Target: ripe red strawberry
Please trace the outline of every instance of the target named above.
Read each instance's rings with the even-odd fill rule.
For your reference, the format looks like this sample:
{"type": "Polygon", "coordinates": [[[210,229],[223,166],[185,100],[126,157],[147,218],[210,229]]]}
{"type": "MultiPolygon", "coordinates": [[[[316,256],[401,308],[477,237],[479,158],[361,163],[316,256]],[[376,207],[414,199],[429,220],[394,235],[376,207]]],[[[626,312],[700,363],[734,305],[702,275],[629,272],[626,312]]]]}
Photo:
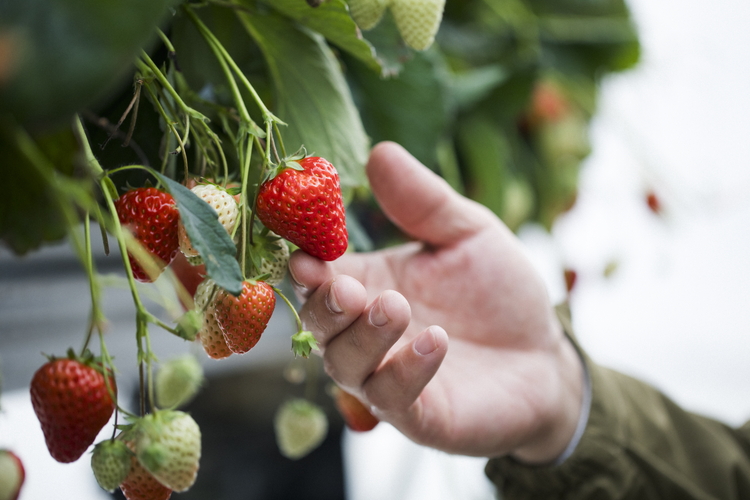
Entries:
{"type": "Polygon", "coordinates": [[[379,423],[379,419],[372,414],[356,397],[335,386],[333,390],[335,405],[349,428],[355,431],[362,432],[371,430],[379,423]]]}
{"type": "Polygon", "coordinates": [[[259,190],[256,207],[257,215],[267,228],[293,243],[309,254],[327,261],[335,260],[345,252],[348,244],[348,235],[338,173],[330,162],[320,157],[307,157],[296,162],[290,161],[285,163],[299,166],[283,168],[278,175],[263,182],[259,190]]]}
{"type": "Polygon", "coordinates": [[[646,199],[646,203],[649,209],[656,215],[660,215],[662,211],[662,205],[660,199],[657,195],[653,190],[648,190],[645,197],[646,199]]]}
{"type": "Polygon", "coordinates": [[[17,500],[25,479],[25,471],[22,462],[15,453],[7,450],[0,450],[0,500],[17,500]]]}
{"type": "MultiPolygon", "coordinates": [[[[191,298],[193,298],[199,285],[204,279],[206,272],[205,265],[202,264],[194,266],[189,262],[187,257],[181,252],[177,252],[170,266],[175,275],[182,284],[191,298]]],[[[185,311],[192,307],[188,298],[178,294],[178,298],[185,311]]]]}
{"type": "MultiPolygon", "coordinates": [[[[98,369],[77,359],[64,358],[50,360],[36,372],[31,382],[31,394],[32,404],[41,425],[50,454],[57,462],[68,463],[77,460],[93,442],[99,432],[109,420],[115,408],[115,404],[107,388],[104,377],[98,369]]],[[[109,376],[109,383],[112,390],[116,391],[115,380],[109,376]]]]}
{"type": "Polygon", "coordinates": [[[570,293],[574,288],[577,281],[577,273],[574,269],[566,268],[564,271],[564,278],[567,292],[570,293]]]}
{"type": "Polygon", "coordinates": [[[125,193],[115,201],[115,206],[119,220],[123,225],[127,226],[134,236],[151,254],[155,259],[158,269],[157,275],[151,276],[142,267],[130,253],[129,258],[134,277],[138,280],[144,282],[152,282],[172,260],[178,251],[178,228],[179,214],[171,195],[152,187],[134,189],[125,193]]]}
{"type": "MultiPolygon", "coordinates": [[[[150,473],[141,465],[134,454],[131,458],[131,465],[129,473],[120,486],[121,491],[128,500],[168,500],[171,496],[172,490],[162,484],[150,473]]],[[[131,449],[134,447],[132,443],[127,444],[131,449]]]]}
{"type": "Polygon", "coordinates": [[[268,283],[261,281],[244,281],[241,296],[236,297],[223,290],[219,291],[215,300],[214,307],[217,323],[223,333],[227,345],[232,352],[240,354],[247,352],[258,342],[272,315],[276,300],[273,289],[268,283]]]}

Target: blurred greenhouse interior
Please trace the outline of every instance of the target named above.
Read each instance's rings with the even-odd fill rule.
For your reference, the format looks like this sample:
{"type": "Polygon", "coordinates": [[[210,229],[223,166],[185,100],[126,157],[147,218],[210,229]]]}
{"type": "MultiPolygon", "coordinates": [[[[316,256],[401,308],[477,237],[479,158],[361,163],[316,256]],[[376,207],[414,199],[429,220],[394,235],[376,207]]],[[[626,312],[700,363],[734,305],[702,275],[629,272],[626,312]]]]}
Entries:
{"type": "MultiPolygon", "coordinates": [[[[598,61],[613,57],[607,70],[583,68],[579,82],[563,71],[546,72],[539,88],[536,69],[525,81],[516,72],[494,108],[487,107],[485,91],[509,77],[497,61],[480,61],[492,51],[460,36],[461,2],[448,0],[447,20],[437,38],[441,48],[413,60],[414,71],[378,90],[350,56],[342,56],[352,69],[348,75],[368,133],[375,139],[398,139],[460,189],[489,205],[516,230],[547,284],[553,302],[570,301],[577,338],[595,361],[651,382],[687,408],[739,425],[750,417],[750,153],[750,29],[750,4],[745,0],[720,0],[716,2],[628,0],[641,55],[633,69],[604,75],[596,72],[627,67],[638,52],[588,54],[598,61]],[[536,142],[525,136],[536,117],[513,107],[536,90],[547,104],[557,91],[569,97],[567,120],[536,142]],[[460,51],[477,51],[473,79],[456,80],[458,102],[449,114],[429,106],[446,89],[420,86],[427,67],[456,72],[460,51]],[[406,99],[422,98],[427,115],[388,122],[389,106],[400,106],[401,85],[412,88],[406,99]],[[538,150],[522,152],[515,140],[526,140],[538,150]],[[442,129],[452,119],[456,128],[448,141],[442,129]],[[564,270],[577,278],[568,292],[564,270]],[[557,174],[555,186],[544,183],[557,174]]],[[[158,330],[153,335],[153,348],[163,359],[193,351],[206,369],[208,380],[199,397],[186,409],[200,421],[205,440],[201,472],[194,489],[172,498],[205,499],[490,500],[497,495],[483,474],[485,459],[452,456],[412,444],[384,422],[367,434],[346,430],[329,397],[320,359],[295,360],[289,349],[289,332],[295,330],[293,317],[279,307],[263,339],[250,353],[220,361],[209,360],[199,348],[158,330]],[[301,461],[291,461],[278,454],[271,423],[278,404],[291,395],[303,395],[308,377],[319,377],[315,397],[330,419],[329,436],[320,448],[301,461]]],[[[111,498],[96,483],[90,471],[88,454],[74,464],[60,464],[50,458],[29,401],[28,382],[47,354],[59,354],[82,343],[90,302],[86,277],[68,245],[52,245],[20,258],[0,248],[0,370],[3,376],[0,419],[0,447],[13,448],[25,463],[27,478],[20,500],[55,498],[87,500],[111,498]]],[[[109,256],[96,247],[97,270],[108,277],[104,305],[108,321],[107,342],[119,369],[120,395],[136,395],[138,383],[133,340],[133,308],[115,247],[109,256]]],[[[516,20],[514,50],[535,52],[534,37],[524,30],[528,4],[547,12],[554,1],[484,1],[484,8],[507,8],[495,18],[486,13],[486,30],[498,19],[516,20]]],[[[560,22],[552,15],[543,29],[558,36],[607,37],[632,49],[633,33],[614,21],[592,25],[560,22]]],[[[618,6],[617,1],[568,0],[570,11],[618,6]]],[[[373,214],[363,225],[384,242],[393,237],[373,214]]],[[[564,51],[540,51],[566,60],[541,61],[548,68],[580,63],[564,51]]],[[[368,210],[368,201],[359,199],[358,210],[368,210]]],[[[99,438],[109,437],[113,429],[107,425],[99,438]]]]}

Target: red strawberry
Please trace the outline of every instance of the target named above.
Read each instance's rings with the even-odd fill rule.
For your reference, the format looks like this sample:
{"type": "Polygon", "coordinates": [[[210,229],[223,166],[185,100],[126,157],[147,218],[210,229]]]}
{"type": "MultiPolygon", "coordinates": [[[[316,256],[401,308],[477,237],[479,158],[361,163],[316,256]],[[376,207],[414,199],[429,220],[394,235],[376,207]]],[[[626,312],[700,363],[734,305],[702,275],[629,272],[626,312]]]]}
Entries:
{"type": "Polygon", "coordinates": [[[577,273],[574,269],[566,268],[564,271],[564,278],[567,292],[570,293],[574,288],[577,281],[577,273]]]}
{"type": "MultiPolygon", "coordinates": [[[[99,432],[109,420],[115,408],[115,404],[107,388],[104,377],[98,369],[77,359],[66,358],[51,360],[42,366],[35,374],[31,382],[31,394],[32,404],[41,425],[50,454],[56,460],[63,463],[75,462],[94,441],[99,432]]],[[[110,376],[109,383],[112,390],[116,391],[115,380],[110,376]]]]}
{"type": "Polygon", "coordinates": [[[25,471],[22,462],[13,452],[6,450],[0,450],[0,500],[17,500],[25,479],[25,471]]]}
{"type": "MultiPolygon", "coordinates": [[[[195,266],[189,263],[188,258],[181,252],[177,252],[170,266],[175,275],[182,284],[190,297],[194,297],[200,283],[203,281],[206,274],[205,265],[202,264],[195,266]]],[[[191,308],[186,297],[178,293],[178,297],[183,308],[187,310],[191,308]]]]}
{"type": "Polygon", "coordinates": [[[227,345],[232,352],[240,354],[249,351],[258,342],[272,315],[276,300],[273,289],[268,283],[261,281],[244,281],[241,295],[236,297],[223,290],[218,291],[214,305],[215,316],[219,327],[223,333],[227,345]]]}
{"type": "MultiPolygon", "coordinates": [[[[171,195],[152,187],[134,189],[125,193],[115,201],[115,206],[120,222],[128,227],[137,240],[155,257],[159,273],[170,263],[176,254],[179,247],[177,226],[179,219],[179,214],[171,195]]],[[[141,266],[133,256],[128,254],[135,279],[144,282],[151,282],[159,275],[151,276],[141,266]]]]}
{"type": "Polygon", "coordinates": [[[662,205],[660,200],[656,193],[652,190],[648,190],[646,194],[646,203],[649,209],[655,214],[660,215],[662,211],[662,205]]]}
{"type": "Polygon", "coordinates": [[[335,386],[333,392],[336,406],[348,427],[355,431],[362,432],[371,430],[379,423],[379,419],[372,414],[356,397],[335,386]]]}
{"type": "Polygon", "coordinates": [[[267,228],[293,243],[309,254],[327,261],[335,260],[346,251],[348,240],[344,210],[338,174],[332,164],[323,158],[315,157],[307,157],[298,161],[288,161],[283,169],[274,177],[263,182],[259,190],[256,207],[258,217],[267,228]]]}
{"type": "MultiPolygon", "coordinates": [[[[171,496],[172,490],[162,484],[150,473],[141,465],[134,454],[131,458],[131,467],[127,476],[120,486],[125,497],[129,500],[168,500],[171,496]]],[[[132,449],[134,446],[131,442],[127,445],[132,449]]]]}

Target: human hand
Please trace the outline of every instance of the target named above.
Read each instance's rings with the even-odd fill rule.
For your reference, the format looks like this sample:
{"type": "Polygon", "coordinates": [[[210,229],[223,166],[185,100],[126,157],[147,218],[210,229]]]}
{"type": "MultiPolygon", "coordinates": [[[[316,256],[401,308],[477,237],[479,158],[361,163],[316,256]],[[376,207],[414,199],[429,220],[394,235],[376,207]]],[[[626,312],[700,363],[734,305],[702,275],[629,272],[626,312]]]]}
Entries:
{"type": "Polygon", "coordinates": [[[418,241],[372,253],[348,253],[334,262],[324,262],[301,252],[294,253],[290,267],[298,294],[305,303],[300,316],[320,343],[326,371],[340,386],[366,403],[381,420],[389,422],[413,441],[452,453],[488,457],[512,454],[523,461],[539,463],[551,461],[562,453],[574,433],[580,411],[582,392],[582,364],[571,343],[567,340],[549,302],[545,286],[525,256],[519,241],[488,209],[461,196],[398,145],[384,142],[374,147],[366,169],[375,196],[388,218],[418,241]]]}

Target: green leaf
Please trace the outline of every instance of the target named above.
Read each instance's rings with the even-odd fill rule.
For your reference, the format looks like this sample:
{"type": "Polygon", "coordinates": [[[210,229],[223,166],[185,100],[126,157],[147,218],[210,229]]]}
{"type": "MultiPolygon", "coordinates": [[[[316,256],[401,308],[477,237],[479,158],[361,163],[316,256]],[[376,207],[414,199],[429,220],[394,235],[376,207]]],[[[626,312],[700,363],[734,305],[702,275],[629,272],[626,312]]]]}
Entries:
{"type": "Polygon", "coordinates": [[[70,210],[74,210],[74,200],[89,204],[93,203],[89,184],[85,181],[70,177],[79,159],[79,146],[70,127],[36,137],[29,137],[23,129],[11,120],[0,117],[0,150],[3,154],[0,170],[3,181],[4,194],[0,199],[0,238],[16,253],[21,255],[37,248],[44,243],[62,239],[66,233],[66,223],[61,207],[66,204],[70,210]]]}
{"type": "Polygon", "coordinates": [[[436,149],[438,141],[446,132],[450,116],[452,104],[448,91],[449,75],[439,51],[429,51],[414,54],[414,58],[405,63],[403,69],[398,77],[384,80],[361,66],[353,62],[350,66],[351,80],[358,86],[360,98],[359,102],[367,131],[375,142],[390,140],[400,143],[423,163],[429,166],[434,166],[436,162],[436,149]]]}
{"type": "Polygon", "coordinates": [[[10,67],[6,80],[0,83],[0,108],[11,112],[23,123],[63,119],[106,95],[116,83],[125,77],[138,50],[155,35],[154,28],[165,16],[175,0],[123,0],[114,2],[95,0],[25,0],[0,2],[0,31],[9,49],[10,67]]]}
{"type": "Polygon", "coordinates": [[[275,86],[277,103],[276,114],[289,125],[282,130],[286,145],[291,150],[304,145],[309,153],[327,158],[337,169],[343,186],[353,187],[365,184],[364,167],[369,153],[369,141],[338,62],[321,35],[299,27],[290,20],[274,12],[237,12],[240,20],[262,50],[275,86]]]}
{"type": "Polygon", "coordinates": [[[367,40],[363,39],[357,26],[350,14],[344,0],[329,0],[314,9],[304,0],[260,0],[282,14],[319,33],[332,43],[361,61],[371,69],[379,73],[383,70],[373,47],[367,40]]]}
{"type": "Polygon", "coordinates": [[[236,259],[236,248],[231,238],[219,221],[216,211],[209,205],[180,183],[158,173],[152,172],[162,182],[176,201],[181,220],[193,246],[200,254],[205,264],[208,276],[214,280],[217,285],[236,296],[241,293],[243,277],[238,263],[236,259]]]}

